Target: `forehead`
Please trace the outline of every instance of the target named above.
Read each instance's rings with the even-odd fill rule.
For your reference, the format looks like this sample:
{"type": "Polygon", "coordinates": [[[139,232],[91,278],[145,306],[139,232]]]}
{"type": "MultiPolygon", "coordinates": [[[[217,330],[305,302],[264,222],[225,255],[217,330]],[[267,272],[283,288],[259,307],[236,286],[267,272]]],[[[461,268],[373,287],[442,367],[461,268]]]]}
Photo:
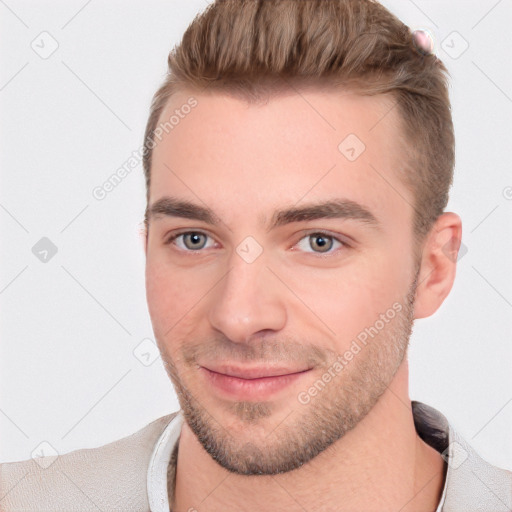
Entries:
{"type": "Polygon", "coordinates": [[[218,92],[205,94],[181,91],[172,97],[159,120],[159,125],[164,127],[153,151],[150,196],[150,204],[167,195],[177,196],[196,202],[200,199],[227,221],[242,213],[250,213],[264,224],[271,216],[271,205],[294,204],[300,201],[317,201],[332,197],[345,197],[380,213],[385,223],[397,217],[411,221],[412,194],[402,182],[399,171],[405,166],[400,124],[395,100],[389,96],[361,96],[338,90],[306,90],[277,95],[264,103],[254,104],[218,92]]]}

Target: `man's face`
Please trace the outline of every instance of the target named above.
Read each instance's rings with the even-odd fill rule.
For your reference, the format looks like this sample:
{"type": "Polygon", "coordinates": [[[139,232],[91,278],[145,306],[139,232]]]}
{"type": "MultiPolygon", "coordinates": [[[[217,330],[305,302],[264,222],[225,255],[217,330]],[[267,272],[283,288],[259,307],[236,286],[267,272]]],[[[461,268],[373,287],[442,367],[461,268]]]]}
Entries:
{"type": "Polygon", "coordinates": [[[418,268],[412,252],[412,195],[397,176],[403,163],[396,112],[389,97],[362,97],[334,90],[281,95],[258,107],[218,93],[210,95],[194,94],[197,106],[182,109],[191,96],[183,91],[174,96],[160,120],[166,122],[177,108],[183,114],[154,149],[151,175],[150,208],[160,201],[158,213],[150,216],[147,244],[146,283],[149,312],[162,357],[177,392],[185,419],[209,454],[228,470],[246,474],[273,474],[293,469],[316,456],[361,421],[388,386],[404,358],[414,316],[413,306],[418,268]],[[324,203],[338,203],[320,214],[278,215],[276,211],[301,209],[324,203]],[[199,213],[175,202],[186,202],[211,211],[212,220],[199,213]]]}

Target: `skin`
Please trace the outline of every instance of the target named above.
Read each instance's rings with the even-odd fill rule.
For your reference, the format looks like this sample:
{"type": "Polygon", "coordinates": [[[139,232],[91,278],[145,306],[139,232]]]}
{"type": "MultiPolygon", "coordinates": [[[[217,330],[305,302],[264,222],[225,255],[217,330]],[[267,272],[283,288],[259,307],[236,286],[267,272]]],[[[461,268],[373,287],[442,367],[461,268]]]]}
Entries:
{"type": "MultiPolygon", "coordinates": [[[[445,466],[440,454],[423,442],[415,432],[408,389],[407,345],[414,319],[431,316],[440,306],[453,285],[462,230],[460,217],[450,211],[440,216],[415,258],[412,229],[413,197],[395,172],[403,160],[399,119],[388,96],[361,97],[341,90],[311,90],[281,94],[258,106],[218,93],[193,93],[199,104],[154,148],[149,204],[167,195],[211,208],[222,221],[218,226],[180,217],[152,216],[146,236],[146,285],[148,306],[157,343],[186,417],[180,438],[173,511],[259,510],[434,511],[442,494],[445,466]],[[278,363],[292,369],[308,369],[286,387],[264,399],[242,400],[227,397],[211,384],[203,366],[228,362],[240,367],[278,363]],[[340,197],[356,201],[371,211],[381,224],[378,230],[352,219],[320,219],[289,224],[267,231],[266,225],[275,210],[340,197]],[[306,405],[297,399],[331,368],[336,356],[345,353],[353,340],[397,303],[402,310],[306,405]],[[356,134],[367,149],[352,163],[337,148],[349,133],[356,134]],[[319,257],[318,238],[309,239],[310,230],[327,232],[350,245],[329,241],[329,257],[319,257]],[[235,250],[250,235],[263,252],[250,264],[235,250]],[[200,251],[182,237],[167,245],[170,234],[189,230],[207,235],[199,241],[200,251]],[[302,457],[299,467],[290,466],[302,457]]],[[[184,90],[173,95],[161,120],[185,103],[192,93],[184,90]]]]}

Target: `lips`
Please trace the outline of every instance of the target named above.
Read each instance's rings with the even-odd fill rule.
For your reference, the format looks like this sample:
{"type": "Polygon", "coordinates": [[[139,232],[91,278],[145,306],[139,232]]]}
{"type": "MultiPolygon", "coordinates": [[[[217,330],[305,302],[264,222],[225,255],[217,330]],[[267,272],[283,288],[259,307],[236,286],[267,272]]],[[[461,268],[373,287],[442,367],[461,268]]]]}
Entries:
{"type": "Polygon", "coordinates": [[[309,373],[310,368],[290,368],[266,366],[252,367],[225,365],[202,366],[198,369],[207,383],[206,392],[213,392],[224,399],[233,400],[267,400],[285,390],[304,376],[309,373]]]}
{"type": "Polygon", "coordinates": [[[235,377],[241,379],[251,380],[268,377],[279,377],[287,375],[291,375],[309,370],[309,368],[301,368],[297,369],[278,367],[271,367],[267,366],[263,367],[240,367],[228,365],[224,365],[220,366],[204,366],[204,368],[212,372],[231,377],[235,377]]]}

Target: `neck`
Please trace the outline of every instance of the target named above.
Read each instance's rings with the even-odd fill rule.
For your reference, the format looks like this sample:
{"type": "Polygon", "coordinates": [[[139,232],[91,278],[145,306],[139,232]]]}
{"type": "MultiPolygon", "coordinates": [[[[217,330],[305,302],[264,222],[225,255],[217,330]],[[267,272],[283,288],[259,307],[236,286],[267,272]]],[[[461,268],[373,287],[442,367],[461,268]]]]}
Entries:
{"type": "Polygon", "coordinates": [[[346,511],[363,510],[367,511],[434,512],[440,500],[444,483],[445,465],[440,454],[421,440],[416,433],[408,391],[408,372],[406,358],[389,387],[365,418],[342,438],[302,467],[288,473],[270,476],[248,476],[231,473],[216,463],[204,449],[185,422],[180,436],[176,475],[176,486],[173,498],[172,512],[233,510],[256,511],[271,509],[275,511],[331,510],[346,511]]]}

